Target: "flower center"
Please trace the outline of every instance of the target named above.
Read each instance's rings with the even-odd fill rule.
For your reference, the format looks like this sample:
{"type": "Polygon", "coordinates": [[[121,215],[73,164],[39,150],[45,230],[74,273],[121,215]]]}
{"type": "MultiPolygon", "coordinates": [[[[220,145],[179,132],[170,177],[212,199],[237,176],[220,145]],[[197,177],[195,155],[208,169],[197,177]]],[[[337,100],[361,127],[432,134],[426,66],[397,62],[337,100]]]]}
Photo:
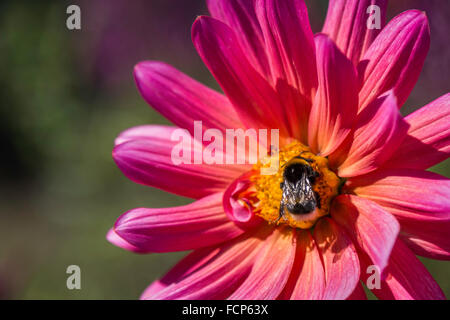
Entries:
{"type": "MultiPolygon", "coordinates": [[[[313,154],[307,146],[295,141],[284,147],[277,154],[270,156],[268,160],[273,161],[272,157],[279,157],[279,168],[277,172],[271,175],[255,174],[249,179],[253,182],[256,193],[257,202],[254,209],[255,214],[266,220],[270,223],[278,225],[285,224],[295,228],[307,229],[312,227],[319,218],[329,214],[331,200],[337,195],[341,180],[335,173],[328,168],[328,159],[313,154]]],[[[257,162],[254,168],[254,172],[261,172],[261,168],[270,168],[271,161],[257,162]]]]}

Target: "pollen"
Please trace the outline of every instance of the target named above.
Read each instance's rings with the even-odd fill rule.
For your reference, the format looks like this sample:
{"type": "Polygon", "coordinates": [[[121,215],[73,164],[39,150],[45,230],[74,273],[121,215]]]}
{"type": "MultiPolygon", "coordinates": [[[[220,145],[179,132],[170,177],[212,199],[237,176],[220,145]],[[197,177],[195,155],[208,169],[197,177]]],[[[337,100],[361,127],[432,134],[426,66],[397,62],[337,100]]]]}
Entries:
{"type": "Polygon", "coordinates": [[[341,181],[339,177],[328,167],[328,159],[314,154],[309,148],[296,140],[254,165],[253,169],[255,173],[251,178],[256,192],[257,201],[254,210],[255,214],[266,220],[271,224],[280,225],[288,225],[294,228],[307,229],[311,228],[320,218],[329,214],[331,201],[337,195],[341,181]],[[317,175],[312,186],[313,190],[318,196],[318,204],[314,211],[304,214],[292,214],[286,210],[280,219],[280,203],[282,199],[283,190],[280,185],[283,180],[284,165],[294,158],[300,156],[306,160],[300,159],[306,164],[310,165],[317,175]],[[262,169],[271,167],[276,159],[273,157],[278,157],[278,170],[272,174],[262,174],[262,169]]]}

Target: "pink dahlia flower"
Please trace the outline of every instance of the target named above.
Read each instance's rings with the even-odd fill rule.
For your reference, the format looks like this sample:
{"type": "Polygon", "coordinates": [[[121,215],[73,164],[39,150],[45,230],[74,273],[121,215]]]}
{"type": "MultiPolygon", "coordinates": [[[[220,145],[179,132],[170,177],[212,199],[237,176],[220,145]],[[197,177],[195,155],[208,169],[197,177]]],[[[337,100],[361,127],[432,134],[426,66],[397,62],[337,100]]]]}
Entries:
{"type": "MultiPolygon", "coordinates": [[[[429,29],[425,13],[413,10],[401,13],[384,26],[386,0],[331,0],[322,33],[314,35],[311,30],[305,5],[302,0],[210,0],[208,4],[211,17],[199,17],[192,27],[192,39],[201,57],[225,93],[213,91],[166,64],[154,61],[142,62],[135,67],[135,80],[144,99],[177,126],[148,125],[132,128],[120,134],[113,152],[113,158],[125,175],[136,182],[197,200],[189,205],[164,209],[137,208],[123,214],[108,234],[108,239],[117,246],[140,253],[194,250],[163,277],[150,285],[141,296],[146,299],[366,299],[362,285],[372,275],[366,271],[372,265],[378,268],[381,284],[371,289],[377,297],[385,299],[445,299],[443,293],[416,255],[445,260],[450,258],[450,180],[426,169],[448,158],[450,153],[450,95],[446,94],[406,117],[402,117],[399,111],[416,83],[429,47],[429,29]],[[186,128],[193,136],[195,120],[203,122],[203,130],[213,128],[223,133],[228,128],[280,129],[279,170],[275,175],[261,175],[259,171],[265,164],[173,164],[170,154],[177,142],[170,140],[176,128],[186,128]],[[294,158],[301,167],[309,166],[314,179],[308,180],[316,199],[313,209],[300,214],[293,209],[280,209],[284,190],[280,182],[290,179],[284,172],[294,158]],[[381,10],[381,30],[366,27],[368,5],[377,5],[381,10]]],[[[202,146],[196,143],[193,153],[202,151],[202,146]]]]}

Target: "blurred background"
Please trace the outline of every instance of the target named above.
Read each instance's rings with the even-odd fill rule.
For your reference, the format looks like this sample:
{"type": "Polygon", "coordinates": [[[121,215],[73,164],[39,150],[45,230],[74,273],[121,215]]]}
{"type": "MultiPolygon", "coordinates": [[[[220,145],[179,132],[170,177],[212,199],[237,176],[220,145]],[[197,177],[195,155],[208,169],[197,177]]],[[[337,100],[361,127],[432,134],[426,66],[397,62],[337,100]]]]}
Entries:
{"type": "MultiPolygon", "coordinates": [[[[189,200],[133,183],[124,177],[112,161],[111,153],[115,136],[127,127],[151,123],[169,123],[145,103],[136,90],[132,74],[133,66],[139,61],[151,59],[165,61],[213,88],[219,89],[195,51],[190,39],[190,28],[197,15],[208,14],[204,0],[156,0],[14,1],[0,1],[0,133],[3,141],[0,164],[0,299],[135,299],[151,281],[160,276],[185,253],[139,255],[127,252],[108,243],[105,238],[106,233],[121,213],[133,207],[161,207],[187,204],[189,200]],[[67,290],[66,285],[66,267],[73,264],[81,266],[82,290],[67,290]],[[81,7],[81,30],[69,31],[66,27],[66,7],[75,3],[81,7]]],[[[425,9],[431,24],[431,48],[419,81],[402,111],[406,114],[449,91],[448,73],[450,56],[448,42],[450,2],[446,0],[393,0],[389,6],[388,19],[409,8],[425,9]]],[[[449,263],[422,259],[449,298],[450,296],[449,263]]],[[[320,30],[326,13],[327,1],[307,0],[311,23],[315,32],[320,30]]],[[[431,170],[449,177],[450,165],[447,161],[431,170]]]]}

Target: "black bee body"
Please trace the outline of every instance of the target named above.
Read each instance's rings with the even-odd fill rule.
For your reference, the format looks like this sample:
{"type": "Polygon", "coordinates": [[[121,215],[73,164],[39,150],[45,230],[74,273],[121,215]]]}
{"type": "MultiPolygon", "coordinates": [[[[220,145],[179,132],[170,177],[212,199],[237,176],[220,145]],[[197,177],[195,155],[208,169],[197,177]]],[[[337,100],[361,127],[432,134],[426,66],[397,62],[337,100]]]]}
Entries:
{"type": "Polygon", "coordinates": [[[299,156],[292,159],[284,165],[283,180],[280,185],[282,192],[282,198],[280,202],[279,218],[277,220],[284,216],[285,210],[294,215],[305,214],[313,212],[318,206],[320,209],[320,200],[317,194],[314,192],[313,187],[315,180],[318,176],[318,173],[314,171],[310,164],[313,160],[299,156]]]}

